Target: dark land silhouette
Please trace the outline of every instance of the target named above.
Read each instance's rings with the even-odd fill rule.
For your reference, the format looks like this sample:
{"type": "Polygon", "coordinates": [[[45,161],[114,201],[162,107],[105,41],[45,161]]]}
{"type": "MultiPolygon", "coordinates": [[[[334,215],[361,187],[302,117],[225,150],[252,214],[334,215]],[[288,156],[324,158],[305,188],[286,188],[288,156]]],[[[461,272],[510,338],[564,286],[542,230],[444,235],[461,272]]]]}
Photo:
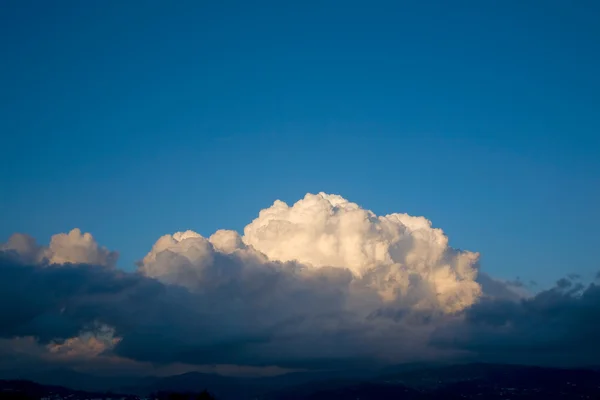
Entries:
{"type": "Polygon", "coordinates": [[[92,392],[66,388],[62,386],[46,385],[24,380],[0,380],[0,399],[68,399],[72,400],[107,399],[132,400],[145,399],[168,400],[250,400],[352,399],[371,400],[381,399],[426,400],[470,399],[505,400],[600,399],[600,369],[562,369],[512,365],[482,364],[459,365],[430,367],[420,366],[390,368],[377,375],[360,378],[328,375],[310,375],[303,377],[301,373],[268,378],[234,378],[208,374],[192,373],[164,378],[147,378],[126,388],[92,392]]]}

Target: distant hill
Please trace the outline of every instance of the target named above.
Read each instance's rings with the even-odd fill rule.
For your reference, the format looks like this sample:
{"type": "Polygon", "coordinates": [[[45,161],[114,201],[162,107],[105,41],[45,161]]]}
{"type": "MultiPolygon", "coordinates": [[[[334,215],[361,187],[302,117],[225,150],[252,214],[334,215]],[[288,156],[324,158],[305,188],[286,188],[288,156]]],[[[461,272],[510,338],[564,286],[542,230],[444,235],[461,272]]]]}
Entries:
{"type": "Polygon", "coordinates": [[[118,388],[133,385],[141,379],[138,377],[116,376],[105,377],[107,376],[98,376],[82,373],[64,368],[57,368],[53,369],[43,369],[31,371],[25,370],[17,370],[5,371],[0,375],[0,379],[9,380],[24,380],[33,381],[40,384],[68,387],[71,389],[92,392],[102,392],[108,390],[116,391],[118,388]]]}
{"type": "Polygon", "coordinates": [[[104,392],[91,392],[75,390],[61,386],[47,385],[25,380],[0,380],[0,399],[11,399],[36,400],[45,398],[78,400],[89,399],[103,399],[112,398],[121,400],[126,399],[133,400],[137,398],[123,394],[104,392]]]}
{"type": "MultiPolygon", "coordinates": [[[[600,399],[600,371],[584,369],[559,369],[512,365],[484,364],[466,364],[462,365],[438,366],[415,365],[403,367],[386,368],[379,376],[365,375],[361,377],[332,372],[327,373],[321,372],[297,373],[265,378],[245,378],[227,377],[213,374],[191,373],[161,378],[154,377],[127,379],[127,385],[117,389],[111,387],[112,393],[125,393],[131,399],[159,392],[189,392],[200,393],[205,389],[214,394],[217,400],[245,400],[358,399],[448,400],[459,399],[495,400],[516,399],[520,400],[587,399],[600,399]]],[[[20,380],[0,381],[0,399],[19,392],[28,395],[24,399],[47,397],[48,393],[60,394],[63,399],[68,395],[70,400],[98,398],[108,398],[106,391],[83,392],[58,385],[47,385],[20,380]]]]}
{"type": "Polygon", "coordinates": [[[496,364],[476,363],[472,364],[462,364],[430,368],[418,369],[379,377],[379,381],[398,383],[411,387],[421,389],[430,389],[458,382],[483,381],[495,382],[510,385],[549,384],[564,381],[576,381],[587,384],[599,382],[600,372],[592,370],[547,368],[531,366],[496,364]]]}
{"type": "Polygon", "coordinates": [[[585,399],[600,399],[600,372],[593,370],[560,369],[512,365],[482,364],[465,364],[428,368],[424,366],[413,366],[402,372],[386,373],[376,378],[365,381],[349,382],[323,382],[319,384],[308,384],[271,393],[270,400],[298,399],[356,399],[367,400],[371,399],[440,400],[464,399],[493,400],[518,399],[522,400],[585,399]]]}

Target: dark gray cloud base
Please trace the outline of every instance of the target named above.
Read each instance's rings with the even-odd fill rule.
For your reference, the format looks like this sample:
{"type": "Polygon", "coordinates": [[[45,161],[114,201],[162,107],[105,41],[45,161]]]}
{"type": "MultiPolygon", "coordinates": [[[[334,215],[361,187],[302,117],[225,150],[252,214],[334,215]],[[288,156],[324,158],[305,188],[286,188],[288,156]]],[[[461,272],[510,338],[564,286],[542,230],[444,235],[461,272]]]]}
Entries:
{"type": "MultiPolygon", "coordinates": [[[[518,362],[565,365],[586,365],[600,359],[600,323],[600,288],[593,283],[586,287],[566,279],[558,282],[557,286],[530,298],[517,300],[486,298],[458,315],[444,316],[429,311],[419,312],[400,306],[378,307],[367,315],[342,310],[349,275],[337,270],[324,271],[312,281],[296,280],[275,268],[294,269],[295,265],[277,264],[271,274],[263,272],[252,282],[262,282],[254,287],[246,287],[247,277],[243,281],[232,278],[196,291],[176,285],[169,285],[137,273],[127,273],[103,266],[73,264],[54,267],[21,264],[13,255],[1,252],[0,260],[0,335],[5,338],[34,336],[43,344],[77,336],[99,322],[113,327],[122,340],[112,351],[117,355],[135,360],[162,363],[269,365],[315,368],[338,365],[346,360],[378,361],[387,348],[395,357],[385,361],[394,362],[433,358],[437,355],[459,360],[518,362]],[[286,287],[279,293],[272,293],[271,287],[286,287]],[[418,340],[422,332],[431,336],[426,340],[418,340]]],[[[224,279],[219,269],[232,270],[244,268],[229,259],[215,262],[214,279],[224,279]]]]}

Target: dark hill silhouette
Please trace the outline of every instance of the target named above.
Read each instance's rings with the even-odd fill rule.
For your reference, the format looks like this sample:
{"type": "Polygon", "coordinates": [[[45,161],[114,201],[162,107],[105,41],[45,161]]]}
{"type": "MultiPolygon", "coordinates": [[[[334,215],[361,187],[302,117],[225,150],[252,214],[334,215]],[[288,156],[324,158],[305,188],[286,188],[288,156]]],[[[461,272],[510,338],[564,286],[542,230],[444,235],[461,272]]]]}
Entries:
{"type": "MultiPolygon", "coordinates": [[[[146,378],[138,380],[139,386],[130,388],[129,393],[136,392],[144,398],[153,392],[152,398],[163,400],[208,400],[214,398],[221,400],[243,400],[358,399],[396,399],[413,400],[484,399],[489,400],[512,399],[526,400],[583,399],[600,399],[600,371],[579,369],[559,369],[514,365],[480,364],[465,364],[430,368],[423,366],[409,366],[402,372],[401,368],[387,369],[380,377],[365,376],[361,378],[340,374],[296,373],[285,376],[265,378],[234,378],[210,374],[192,373],[162,378],[146,378]]],[[[78,391],[55,385],[46,385],[20,380],[6,381],[0,381],[0,398],[23,399],[47,397],[48,392],[73,400],[110,397],[100,392],[93,393],[78,391]]]]}

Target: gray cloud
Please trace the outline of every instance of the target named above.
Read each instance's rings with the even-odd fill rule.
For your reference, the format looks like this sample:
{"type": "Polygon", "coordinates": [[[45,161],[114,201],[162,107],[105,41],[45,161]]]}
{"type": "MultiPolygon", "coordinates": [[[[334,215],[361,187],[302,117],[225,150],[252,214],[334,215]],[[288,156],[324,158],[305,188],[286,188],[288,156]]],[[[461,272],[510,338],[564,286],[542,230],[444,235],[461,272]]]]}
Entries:
{"type": "Polygon", "coordinates": [[[600,287],[593,283],[586,286],[564,278],[557,282],[555,287],[528,298],[516,302],[503,299],[486,299],[466,310],[464,320],[452,324],[436,331],[433,341],[436,345],[468,351],[471,357],[483,360],[492,361],[571,366],[594,365],[600,357],[600,326],[597,322],[600,318],[600,287]]]}

